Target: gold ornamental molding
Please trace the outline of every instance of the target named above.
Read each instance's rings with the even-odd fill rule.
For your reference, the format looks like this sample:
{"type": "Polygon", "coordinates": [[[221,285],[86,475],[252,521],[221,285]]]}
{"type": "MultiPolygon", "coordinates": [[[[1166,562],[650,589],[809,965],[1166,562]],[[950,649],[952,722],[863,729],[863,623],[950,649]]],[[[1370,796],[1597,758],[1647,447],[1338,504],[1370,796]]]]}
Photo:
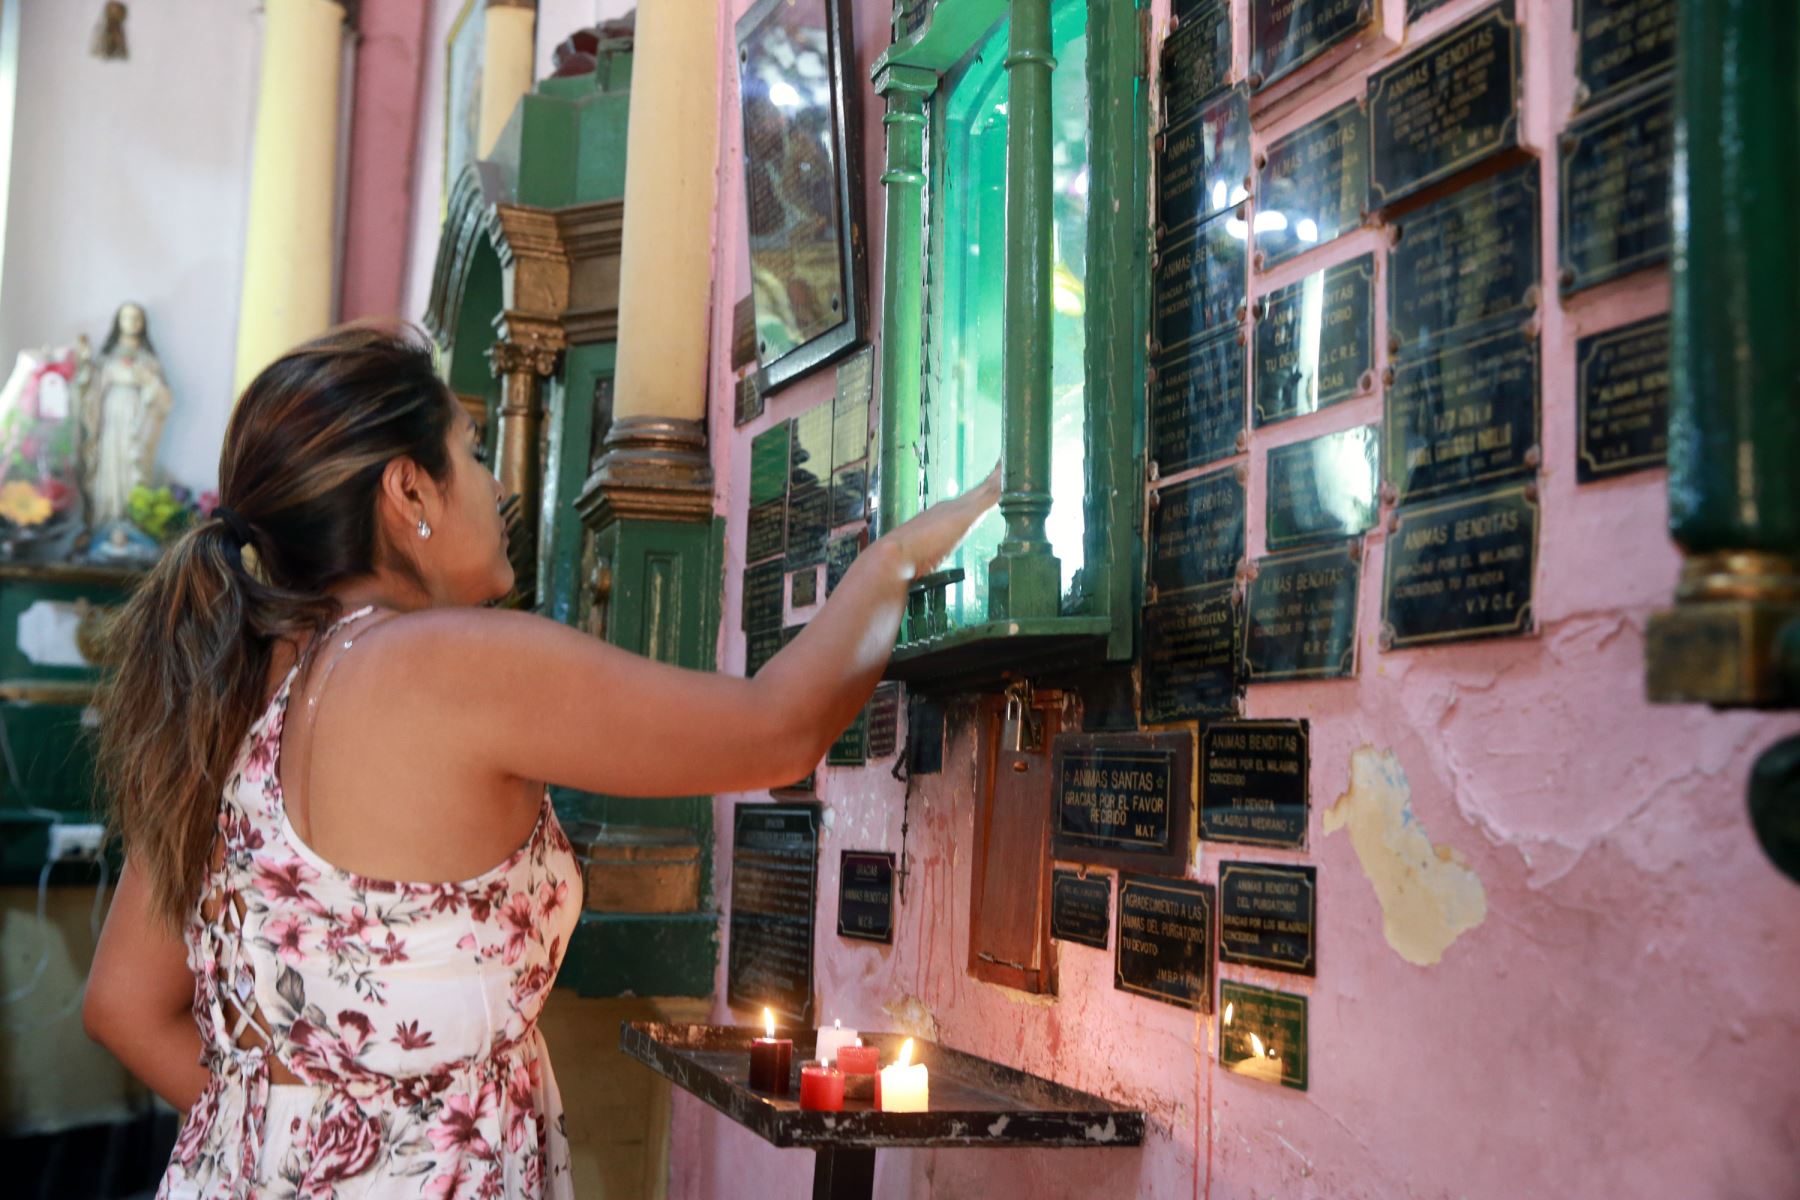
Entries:
{"type": "Polygon", "coordinates": [[[575,504],[585,523],[594,529],[624,519],[694,522],[710,521],[713,516],[713,481],[704,426],[701,421],[650,415],[634,415],[617,418],[606,439],[604,455],[575,504]]]}

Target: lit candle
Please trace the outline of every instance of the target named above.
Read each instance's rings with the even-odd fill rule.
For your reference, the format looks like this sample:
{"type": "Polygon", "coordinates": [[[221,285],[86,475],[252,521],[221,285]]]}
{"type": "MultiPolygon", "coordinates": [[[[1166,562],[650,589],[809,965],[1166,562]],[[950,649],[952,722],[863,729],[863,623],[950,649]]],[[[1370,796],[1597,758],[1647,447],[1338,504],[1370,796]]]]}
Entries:
{"type": "Polygon", "coordinates": [[[792,1040],[788,1038],[776,1038],[772,1011],[764,1009],[766,1037],[753,1039],[750,1058],[749,1085],[752,1089],[780,1096],[788,1096],[792,1061],[792,1040]]]}
{"type": "Polygon", "coordinates": [[[842,1046],[838,1049],[836,1064],[845,1077],[846,1095],[849,1099],[872,1100],[874,1096],[876,1073],[879,1069],[879,1052],[875,1047],[862,1045],[860,1037],[855,1044],[842,1046]]]}
{"type": "Polygon", "coordinates": [[[903,1044],[895,1063],[880,1071],[877,1099],[881,1112],[924,1112],[929,1110],[928,1074],[925,1064],[912,1064],[913,1039],[908,1038],[903,1044]]]}
{"type": "Polygon", "coordinates": [[[860,1045],[857,1030],[843,1028],[840,1021],[835,1021],[832,1027],[819,1029],[817,1039],[815,1057],[820,1063],[827,1065],[837,1065],[837,1058],[840,1047],[860,1045]]]}
{"type": "Polygon", "coordinates": [[[800,1079],[800,1108],[804,1110],[834,1112],[843,1111],[845,1096],[845,1078],[841,1071],[824,1063],[815,1061],[802,1064],[800,1079]]]}

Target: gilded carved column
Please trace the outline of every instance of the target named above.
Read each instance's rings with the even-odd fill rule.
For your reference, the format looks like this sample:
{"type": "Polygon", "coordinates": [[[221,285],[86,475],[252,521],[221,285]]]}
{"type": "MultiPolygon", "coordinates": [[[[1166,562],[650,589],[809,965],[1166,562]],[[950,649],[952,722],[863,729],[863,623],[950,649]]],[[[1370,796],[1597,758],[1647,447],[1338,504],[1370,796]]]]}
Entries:
{"type": "MultiPolygon", "coordinates": [[[[535,563],[535,543],[539,525],[542,481],[541,441],[544,417],[543,382],[556,373],[561,339],[537,330],[510,330],[512,339],[496,343],[488,354],[492,369],[502,382],[496,442],[496,471],[506,497],[519,497],[519,542],[515,559],[526,564],[535,563]]],[[[522,577],[518,582],[519,591],[529,594],[535,581],[522,577]]]]}

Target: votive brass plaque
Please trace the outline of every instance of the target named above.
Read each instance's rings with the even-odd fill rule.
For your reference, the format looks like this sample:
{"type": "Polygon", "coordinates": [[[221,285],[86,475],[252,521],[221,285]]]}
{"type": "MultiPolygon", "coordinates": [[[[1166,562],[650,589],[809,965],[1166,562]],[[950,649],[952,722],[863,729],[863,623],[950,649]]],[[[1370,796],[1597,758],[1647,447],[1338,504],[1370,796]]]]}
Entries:
{"type": "Polygon", "coordinates": [[[867,707],[867,755],[870,760],[890,758],[897,754],[899,717],[902,699],[901,684],[891,681],[878,684],[867,707]]]}
{"type": "Polygon", "coordinates": [[[1212,885],[1183,880],[1121,875],[1119,885],[1115,972],[1115,988],[1207,1013],[1212,1012],[1216,894],[1212,885]]]}
{"type": "Polygon", "coordinates": [[[1051,932],[1053,938],[1104,950],[1108,948],[1111,922],[1111,876],[1106,874],[1080,874],[1074,871],[1058,869],[1052,873],[1051,932]]]}
{"type": "Polygon", "coordinates": [[[1219,1063],[1230,1073],[1305,1091],[1308,1085],[1308,997],[1258,987],[1225,978],[1220,985],[1220,1017],[1219,1063]]]}
{"type": "Polygon", "coordinates": [[[1316,867],[1227,861],[1219,866],[1220,961],[1313,976],[1317,968],[1316,923],[1317,898],[1316,867]]]}
{"type": "Polygon", "coordinates": [[[1519,142],[1519,95],[1522,61],[1522,39],[1512,0],[1502,0],[1370,77],[1367,93],[1372,142],[1369,207],[1381,208],[1458,173],[1519,142]]]}
{"type": "Polygon", "coordinates": [[[1150,580],[1160,598],[1203,585],[1232,580],[1245,553],[1245,489],[1234,468],[1226,468],[1159,488],[1151,522],[1150,580]]]}
{"type": "Polygon", "coordinates": [[[1447,336],[1513,312],[1522,320],[1534,301],[1540,277],[1538,166],[1533,162],[1506,170],[1407,215],[1399,223],[1399,242],[1390,253],[1388,285],[1388,333],[1402,352],[1443,341],[1447,336]]]}
{"type": "Polygon", "coordinates": [[[780,628],[784,615],[784,574],[782,561],[777,560],[746,568],[743,577],[742,604],[742,628],[750,632],[780,628]]]}
{"type": "Polygon", "coordinates": [[[1307,414],[1354,397],[1366,383],[1373,386],[1374,350],[1374,256],[1366,254],[1277,289],[1265,297],[1257,321],[1253,406],[1256,426],[1307,414]]]}
{"type": "Polygon", "coordinates": [[[1064,734],[1055,739],[1052,764],[1053,794],[1052,850],[1057,859],[1177,873],[1184,867],[1191,842],[1194,788],[1193,743],[1188,732],[1064,734]]]}
{"type": "Polygon", "coordinates": [[[1309,728],[1306,720],[1233,720],[1204,722],[1200,732],[1200,836],[1205,840],[1297,850],[1306,848],[1309,816],[1309,728]]]}
{"type": "Polygon", "coordinates": [[[1195,717],[1234,714],[1239,682],[1239,613],[1230,582],[1203,588],[1146,606],[1143,611],[1142,704],[1144,723],[1157,724],[1195,717]]]}
{"type": "Polygon", "coordinates": [[[1668,431],[1670,327],[1668,314],[1660,315],[1578,340],[1576,353],[1578,418],[1577,481],[1588,483],[1662,465],[1667,459],[1668,431]]]}
{"type": "Polygon", "coordinates": [[[1379,507],[1380,456],[1378,427],[1362,426],[1273,448],[1268,453],[1266,496],[1266,542],[1271,550],[1282,550],[1317,542],[1338,541],[1362,534],[1374,525],[1379,507]]]}
{"type": "Polygon", "coordinates": [[[1250,0],[1250,68],[1253,78],[1262,88],[1293,72],[1366,27],[1373,18],[1376,0],[1250,0]]]}
{"type": "Polygon", "coordinates": [[[1242,209],[1209,219],[1190,234],[1159,243],[1153,279],[1153,337],[1158,354],[1192,343],[1212,330],[1237,324],[1244,310],[1247,284],[1246,243],[1248,225],[1242,209]]]}
{"type": "Polygon", "coordinates": [[[1583,104],[1592,104],[1612,97],[1673,69],[1678,38],[1679,11],[1678,0],[1574,0],[1574,25],[1578,41],[1576,69],[1584,95],[1579,97],[1583,104]]]}
{"type": "Polygon", "coordinates": [[[1536,468],[1533,452],[1540,442],[1538,341],[1533,332],[1509,321],[1491,331],[1398,357],[1386,398],[1384,440],[1388,477],[1401,503],[1533,472],[1536,468]]]}
{"type": "Polygon", "coordinates": [[[1170,475],[1234,455],[1245,426],[1244,349],[1236,329],[1230,328],[1159,357],[1149,387],[1152,454],[1161,475],[1170,475]]]}
{"type": "Polygon", "coordinates": [[[806,1028],[813,1024],[813,953],[817,899],[817,863],[821,807],[816,803],[786,804],[738,803],[734,810],[727,966],[727,1000],[732,1007],[760,1011],[764,1006],[806,1028]]]}
{"type": "Polygon", "coordinates": [[[784,554],[786,522],[785,495],[750,508],[748,515],[746,535],[746,561],[753,565],[784,554]]]}
{"type": "Polygon", "coordinates": [[[1364,106],[1352,100],[1268,145],[1257,179],[1257,215],[1254,246],[1265,268],[1329,242],[1361,226],[1368,197],[1369,124],[1364,106]]]}
{"type": "Polygon", "coordinates": [[[1355,673],[1356,601],[1360,580],[1360,558],[1353,543],[1305,550],[1261,558],[1248,592],[1244,652],[1247,682],[1252,684],[1300,680],[1350,677],[1355,673]]]}
{"type": "Polygon", "coordinates": [[[1175,26],[1162,44],[1160,81],[1166,123],[1172,125],[1228,84],[1232,60],[1232,25],[1228,0],[1203,0],[1175,13],[1175,26]]]}
{"type": "Polygon", "coordinates": [[[1532,600],[1538,540],[1538,505],[1532,488],[1522,482],[1482,492],[1403,508],[1386,540],[1385,555],[1383,638],[1386,647],[1401,648],[1454,641],[1529,634],[1534,629],[1532,600]]]}
{"type": "Polygon", "coordinates": [[[838,934],[842,937],[888,944],[893,942],[894,892],[896,857],[892,852],[843,850],[841,858],[838,921],[838,934]]]}
{"type": "Polygon", "coordinates": [[[1673,84],[1671,80],[1570,125],[1560,140],[1559,253],[1561,290],[1565,295],[1667,261],[1672,243],[1671,197],[1673,181],[1675,120],[1673,84]]]}
{"type": "Polygon", "coordinates": [[[790,570],[822,562],[830,529],[830,489],[826,484],[809,483],[793,487],[788,496],[785,563],[790,570]]]}

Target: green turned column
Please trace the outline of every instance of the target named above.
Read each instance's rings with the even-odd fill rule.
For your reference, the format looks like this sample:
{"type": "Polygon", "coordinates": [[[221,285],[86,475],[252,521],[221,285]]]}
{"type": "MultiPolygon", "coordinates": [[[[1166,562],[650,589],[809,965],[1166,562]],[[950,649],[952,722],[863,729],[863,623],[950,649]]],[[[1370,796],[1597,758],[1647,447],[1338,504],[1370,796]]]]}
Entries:
{"type": "Polygon", "coordinates": [[[1673,209],[1674,227],[1669,493],[1671,532],[1686,556],[1674,607],[1653,617],[1647,633],[1648,687],[1652,700],[1730,705],[1792,705],[1800,701],[1800,653],[1780,650],[1783,628],[1792,625],[1800,639],[1800,452],[1800,340],[1794,336],[1794,314],[1800,311],[1800,231],[1792,219],[1800,204],[1800,16],[1792,0],[1682,0],[1673,209]]]}
{"type": "Polygon", "coordinates": [[[1005,535],[989,568],[989,618],[1018,619],[1058,615],[1060,594],[1060,565],[1049,544],[1045,523],[1051,504],[1051,353],[1052,170],[1051,77],[1056,64],[1052,52],[1049,0],[1013,0],[1007,59],[1008,88],[1005,357],[1003,367],[1005,464],[1000,508],[1006,523],[1005,535]]]}
{"type": "Polygon", "coordinates": [[[925,98],[935,90],[938,78],[933,71],[892,64],[879,70],[873,88],[886,102],[887,165],[881,177],[886,200],[883,300],[885,315],[881,345],[880,402],[883,417],[880,450],[880,521],[900,524],[918,509],[918,398],[921,393],[922,264],[925,98]]]}

